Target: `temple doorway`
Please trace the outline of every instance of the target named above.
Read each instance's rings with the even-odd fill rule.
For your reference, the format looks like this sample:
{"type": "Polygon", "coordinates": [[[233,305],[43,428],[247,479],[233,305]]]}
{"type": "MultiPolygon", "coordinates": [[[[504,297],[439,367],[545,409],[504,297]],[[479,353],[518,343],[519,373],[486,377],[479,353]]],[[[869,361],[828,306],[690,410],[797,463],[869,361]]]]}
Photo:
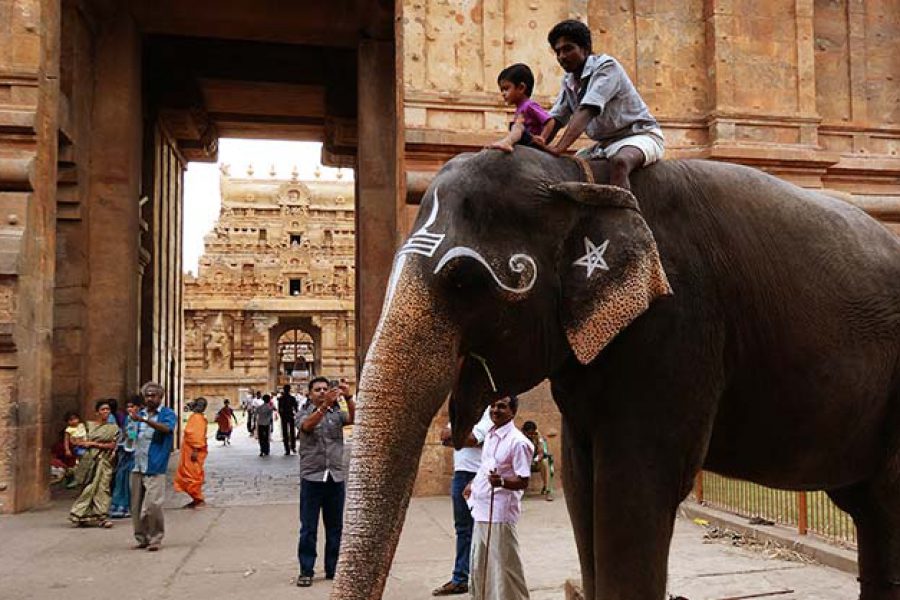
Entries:
{"type": "Polygon", "coordinates": [[[292,329],[282,334],[276,343],[276,371],[275,376],[278,389],[289,383],[294,389],[298,386],[305,387],[312,378],[317,376],[321,363],[320,357],[317,356],[318,347],[310,334],[301,329],[292,329]]]}

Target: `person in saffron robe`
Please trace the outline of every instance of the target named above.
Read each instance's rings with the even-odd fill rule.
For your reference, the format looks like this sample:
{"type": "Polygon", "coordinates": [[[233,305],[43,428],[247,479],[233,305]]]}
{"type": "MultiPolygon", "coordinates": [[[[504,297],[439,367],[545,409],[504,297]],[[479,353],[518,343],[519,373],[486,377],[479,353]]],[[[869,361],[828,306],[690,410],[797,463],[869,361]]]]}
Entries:
{"type": "Polygon", "coordinates": [[[176,491],[187,493],[193,499],[183,508],[198,508],[205,505],[205,500],[202,489],[205,479],[204,465],[207,455],[207,420],[203,413],[207,407],[207,400],[201,397],[196,399],[189,405],[192,412],[185,426],[179,464],[174,477],[174,487],[176,491]]]}
{"type": "Polygon", "coordinates": [[[238,423],[236,415],[231,407],[228,399],[225,398],[223,407],[218,412],[215,419],[218,427],[216,435],[216,439],[223,442],[223,446],[231,444],[230,440],[233,428],[232,423],[233,419],[236,426],[238,423]]]}
{"type": "Polygon", "coordinates": [[[110,406],[107,400],[99,400],[95,406],[99,421],[86,423],[86,437],[75,442],[79,446],[85,450],[76,467],[76,481],[83,483],[84,487],[70,510],[69,520],[76,526],[96,525],[105,528],[111,527],[112,523],[109,519],[109,511],[111,499],[110,490],[113,471],[113,462],[119,429],[117,425],[109,423],[110,406]]]}

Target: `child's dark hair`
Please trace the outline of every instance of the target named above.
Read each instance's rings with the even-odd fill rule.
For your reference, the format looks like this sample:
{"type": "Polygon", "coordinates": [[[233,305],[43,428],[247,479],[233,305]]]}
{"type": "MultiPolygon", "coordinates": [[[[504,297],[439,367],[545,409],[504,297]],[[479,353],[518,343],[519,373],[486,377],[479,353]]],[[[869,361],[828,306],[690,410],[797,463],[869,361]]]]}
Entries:
{"type": "Polygon", "coordinates": [[[552,28],[548,35],[548,42],[552,49],[555,46],[558,40],[563,37],[574,43],[591,54],[592,48],[591,33],[588,27],[583,23],[577,20],[569,19],[559,23],[552,28]]]}
{"type": "Polygon", "coordinates": [[[64,416],[64,421],[67,422],[73,417],[77,417],[80,421],[80,416],[78,412],[74,411],[67,411],[64,416]]]}
{"type": "Polygon", "coordinates": [[[497,77],[498,86],[503,81],[508,81],[514,85],[525,84],[525,92],[526,96],[531,97],[534,85],[534,76],[532,70],[525,64],[521,63],[517,63],[503,69],[497,77]]]}
{"type": "Polygon", "coordinates": [[[522,427],[522,431],[535,431],[537,430],[537,426],[535,422],[529,420],[524,423],[522,427]]]}

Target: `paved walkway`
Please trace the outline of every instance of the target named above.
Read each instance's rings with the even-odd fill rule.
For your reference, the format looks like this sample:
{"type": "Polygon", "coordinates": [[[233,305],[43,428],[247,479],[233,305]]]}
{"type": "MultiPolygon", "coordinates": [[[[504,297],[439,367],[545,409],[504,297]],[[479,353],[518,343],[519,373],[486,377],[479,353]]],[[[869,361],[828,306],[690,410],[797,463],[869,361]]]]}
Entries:
{"type": "MultiPolygon", "coordinates": [[[[312,588],[302,590],[292,586],[296,570],[297,498],[296,457],[283,457],[280,443],[272,443],[273,456],[260,459],[255,443],[240,429],[232,447],[223,448],[212,440],[208,469],[209,508],[197,511],[177,509],[187,498],[176,494],[168,499],[167,532],[161,553],[129,550],[132,540],[129,521],[119,521],[113,530],[72,529],[65,520],[70,500],[60,498],[45,509],[20,515],[0,517],[0,598],[11,600],[62,598],[69,600],[94,600],[101,598],[158,600],[192,598],[241,599],[326,599],[331,583],[317,578],[312,588]]],[[[857,597],[855,577],[829,568],[765,557],[764,553],[704,539],[705,529],[684,518],[677,521],[670,567],[670,591],[693,600],[755,597],[783,599],[849,600],[857,597]]],[[[387,600],[423,600],[430,597],[429,590],[449,578],[454,540],[449,499],[443,497],[413,499],[385,594],[387,600]]],[[[520,531],[527,579],[534,600],[561,599],[565,580],[578,578],[577,556],[563,499],[547,503],[538,496],[528,497],[520,531]]]]}

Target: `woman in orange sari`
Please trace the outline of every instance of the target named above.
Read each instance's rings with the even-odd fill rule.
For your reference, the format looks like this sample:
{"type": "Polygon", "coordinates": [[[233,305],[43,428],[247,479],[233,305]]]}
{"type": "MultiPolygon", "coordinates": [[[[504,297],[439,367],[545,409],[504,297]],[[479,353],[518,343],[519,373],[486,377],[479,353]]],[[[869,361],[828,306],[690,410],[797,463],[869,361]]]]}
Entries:
{"type": "Polygon", "coordinates": [[[179,464],[174,477],[174,487],[176,491],[187,493],[193,499],[183,508],[198,508],[205,505],[205,501],[202,488],[205,478],[204,464],[208,453],[207,448],[207,420],[203,413],[207,407],[207,399],[200,397],[188,405],[192,412],[185,426],[179,464]]]}

